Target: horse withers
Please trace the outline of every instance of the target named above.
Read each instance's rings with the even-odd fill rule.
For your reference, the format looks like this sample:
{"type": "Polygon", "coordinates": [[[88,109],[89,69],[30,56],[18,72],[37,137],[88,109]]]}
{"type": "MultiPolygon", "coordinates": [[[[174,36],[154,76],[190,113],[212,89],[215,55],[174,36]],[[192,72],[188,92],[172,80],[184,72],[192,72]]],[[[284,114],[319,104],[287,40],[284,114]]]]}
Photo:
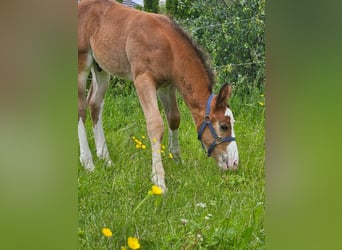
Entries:
{"type": "Polygon", "coordinates": [[[176,90],[180,93],[191,113],[198,132],[198,138],[201,142],[208,155],[213,157],[221,169],[236,169],[239,161],[238,151],[233,127],[234,123],[233,113],[227,105],[227,101],[231,95],[232,87],[228,84],[223,85],[217,95],[213,95],[214,75],[207,65],[201,52],[183,30],[166,16],[139,11],[125,6],[115,1],[109,0],[82,0],[78,5],[78,132],[80,147],[80,162],[88,170],[94,170],[93,158],[90,151],[85,128],[86,108],[89,104],[96,147],[97,156],[110,164],[112,163],[106,142],[102,125],[102,113],[104,106],[104,96],[109,84],[109,78],[110,74],[133,81],[146,121],[148,136],[150,140],[152,151],[152,182],[166,191],[165,174],[160,153],[161,143],[164,131],[163,121],[158,106],[157,98],[159,97],[167,117],[169,132],[169,149],[175,158],[180,157],[178,130],[180,122],[180,115],[176,100],[176,90]],[[86,97],[86,84],[90,71],[92,75],[92,81],[88,95],[86,97]]]}

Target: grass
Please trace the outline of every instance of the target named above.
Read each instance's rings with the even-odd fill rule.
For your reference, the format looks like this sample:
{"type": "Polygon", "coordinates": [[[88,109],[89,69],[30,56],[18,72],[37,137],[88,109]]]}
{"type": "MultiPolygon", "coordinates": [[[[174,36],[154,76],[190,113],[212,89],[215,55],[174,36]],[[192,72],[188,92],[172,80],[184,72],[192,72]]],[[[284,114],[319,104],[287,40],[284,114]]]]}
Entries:
{"type": "MultiPolygon", "coordinates": [[[[122,245],[127,247],[127,238],[131,236],[138,238],[142,249],[265,249],[265,236],[263,224],[264,216],[264,142],[264,107],[257,103],[264,98],[257,91],[241,103],[241,98],[233,97],[230,103],[236,119],[235,127],[240,156],[239,171],[220,171],[212,158],[206,157],[197,136],[191,115],[181,99],[179,99],[181,114],[180,141],[182,156],[182,163],[175,163],[165,152],[164,162],[168,192],[164,195],[146,195],[152,185],[150,180],[151,168],[151,159],[150,146],[147,138],[142,139],[146,134],[145,120],[135,92],[124,96],[115,96],[112,89],[107,94],[104,115],[104,128],[111,157],[115,165],[107,168],[103,162],[94,157],[96,168],[94,172],[87,172],[79,165],[79,233],[79,249],[120,249],[122,245]],[[146,150],[136,149],[132,136],[135,136],[147,144],[146,150]],[[110,228],[113,234],[109,239],[101,233],[103,227],[110,228]],[[145,199],[140,207],[133,214],[133,210],[145,199]]],[[[95,149],[90,121],[87,125],[90,148],[95,149]]],[[[162,144],[167,145],[167,133],[162,144]]]]}

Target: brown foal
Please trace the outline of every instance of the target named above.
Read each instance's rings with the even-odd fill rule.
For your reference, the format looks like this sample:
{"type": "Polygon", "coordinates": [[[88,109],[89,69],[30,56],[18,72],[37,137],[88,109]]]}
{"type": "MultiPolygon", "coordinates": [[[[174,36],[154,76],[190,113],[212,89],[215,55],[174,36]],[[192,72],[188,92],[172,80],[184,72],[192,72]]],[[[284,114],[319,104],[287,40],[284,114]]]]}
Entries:
{"type": "Polygon", "coordinates": [[[95,140],[97,156],[111,165],[111,160],[105,139],[102,124],[102,115],[105,92],[109,84],[109,78],[110,74],[133,81],[146,119],[147,131],[151,143],[152,153],[152,181],[166,192],[165,175],[160,153],[161,143],[164,131],[163,121],[158,106],[157,99],[158,95],[166,114],[169,130],[169,149],[176,158],[180,156],[178,132],[180,121],[180,115],[176,100],[176,90],[181,95],[192,114],[202,144],[205,149],[217,162],[222,169],[236,169],[238,164],[238,151],[233,128],[234,117],[227,105],[227,101],[231,94],[231,85],[225,84],[221,89],[218,95],[213,95],[212,90],[214,83],[214,78],[200,51],[180,28],[166,16],[148,13],[123,6],[115,1],[109,0],[84,0],[78,4],[78,129],[80,148],[80,162],[87,170],[94,170],[94,165],[87,139],[85,125],[87,104],[89,105],[95,140]],[[86,94],[86,83],[90,71],[92,75],[92,84],[87,98],[86,94]]]}

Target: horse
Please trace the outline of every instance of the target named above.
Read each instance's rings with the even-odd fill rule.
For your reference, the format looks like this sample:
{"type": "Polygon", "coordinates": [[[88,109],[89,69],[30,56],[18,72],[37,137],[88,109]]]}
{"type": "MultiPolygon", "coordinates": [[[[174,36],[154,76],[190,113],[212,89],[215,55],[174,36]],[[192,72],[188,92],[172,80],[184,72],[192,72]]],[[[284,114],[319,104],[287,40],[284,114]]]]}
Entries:
{"type": "Polygon", "coordinates": [[[168,146],[175,159],[180,159],[179,136],[180,114],[176,100],[176,92],[178,91],[192,115],[198,134],[198,138],[208,155],[214,158],[221,169],[237,169],[239,160],[238,149],[235,138],[233,113],[227,104],[232,92],[231,84],[224,84],[217,95],[213,94],[214,76],[207,63],[204,54],[184,31],[167,16],[141,11],[127,7],[113,0],[82,0],[78,5],[78,134],[80,149],[80,163],[88,170],[94,170],[94,165],[87,138],[85,126],[87,105],[89,107],[96,148],[96,153],[99,158],[104,160],[108,165],[112,164],[105,138],[102,123],[102,114],[104,106],[104,95],[109,85],[110,75],[133,81],[144,115],[146,122],[147,133],[151,144],[152,154],[152,170],[151,181],[165,192],[167,190],[165,182],[165,173],[160,152],[164,129],[164,123],[158,107],[158,97],[165,112],[168,125],[168,146]],[[92,79],[88,95],[86,93],[86,82],[91,71],[92,79]]]}

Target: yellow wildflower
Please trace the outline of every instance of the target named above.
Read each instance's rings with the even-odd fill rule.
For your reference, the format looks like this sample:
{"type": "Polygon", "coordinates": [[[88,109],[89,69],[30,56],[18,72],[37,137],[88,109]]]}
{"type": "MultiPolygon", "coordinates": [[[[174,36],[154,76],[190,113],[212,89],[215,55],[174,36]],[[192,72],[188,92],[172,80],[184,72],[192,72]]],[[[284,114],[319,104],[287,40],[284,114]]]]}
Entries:
{"type": "Polygon", "coordinates": [[[146,138],[143,134],[142,137],[142,139],[145,139],[146,138]]]}
{"type": "Polygon", "coordinates": [[[264,103],[259,101],[258,104],[262,106],[266,105],[264,103]]]}
{"type": "Polygon", "coordinates": [[[103,235],[107,237],[111,237],[112,235],[112,233],[110,229],[108,228],[102,228],[102,231],[103,235]]]}
{"type": "Polygon", "coordinates": [[[146,145],[142,144],[141,147],[142,149],[146,149],[146,145]]]}
{"type": "Polygon", "coordinates": [[[132,136],[132,139],[135,140],[137,138],[134,136],[132,136]]]}
{"type": "Polygon", "coordinates": [[[165,150],[167,148],[163,145],[161,145],[162,150],[165,150]]]}
{"type": "Polygon", "coordinates": [[[122,250],[126,250],[126,247],[122,246],[121,249],[122,250]]]}
{"type": "Polygon", "coordinates": [[[157,141],[156,138],[153,138],[152,141],[154,143],[157,141]]]}
{"type": "Polygon", "coordinates": [[[137,238],[132,237],[128,237],[128,246],[132,249],[138,249],[140,248],[140,244],[137,238]]]}
{"type": "Polygon", "coordinates": [[[162,194],[163,192],[163,191],[159,186],[155,185],[153,185],[151,190],[153,194],[158,195],[162,194]]]}
{"type": "Polygon", "coordinates": [[[142,147],[141,144],[136,144],[136,148],[139,149],[142,147]]]}
{"type": "Polygon", "coordinates": [[[172,159],[173,158],[173,154],[171,153],[169,153],[169,158],[172,159]]]}

